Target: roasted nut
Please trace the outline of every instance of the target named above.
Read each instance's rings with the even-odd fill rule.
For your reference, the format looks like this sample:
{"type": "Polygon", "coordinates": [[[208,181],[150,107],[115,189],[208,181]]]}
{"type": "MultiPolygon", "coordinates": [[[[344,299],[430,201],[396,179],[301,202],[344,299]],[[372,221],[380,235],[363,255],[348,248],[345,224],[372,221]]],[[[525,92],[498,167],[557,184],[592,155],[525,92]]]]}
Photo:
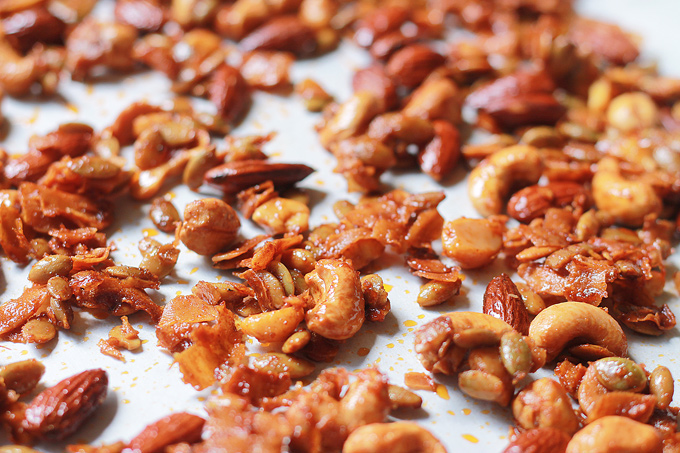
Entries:
{"type": "Polygon", "coordinates": [[[186,247],[201,255],[214,255],[230,244],[236,239],[240,226],[240,222],[235,211],[227,204],[221,200],[213,198],[208,198],[190,202],[184,209],[184,221],[181,226],[179,237],[186,247]]]}
{"type": "Polygon", "coordinates": [[[292,379],[299,379],[307,376],[314,372],[316,366],[307,360],[281,353],[267,353],[257,358],[250,363],[256,369],[269,372],[277,373],[288,373],[292,379]]]}
{"type": "Polygon", "coordinates": [[[463,269],[472,269],[484,266],[492,262],[501,250],[503,234],[505,228],[503,222],[493,219],[469,219],[464,217],[451,221],[445,222],[442,234],[442,241],[445,255],[455,260],[463,269]]]}
{"type": "Polygon", "coordinates": [[[529,313],[524,304],[520,291],[506,274],[502,274],[493,278],[488,284],[484,294],[483,303],[483,312],[507,322],[511,326],[518,332],[524,335],[528,334],[530,321],[529,317],[529,313]]]}
{"type": "Polygon", "coordinates": [[[179,213],[171,201],[163,197],[158,197],[153,200],[150,208],[149,215],[154,225],[162,231],[169,233],[174,232],[176,227],[181,221],[179,213]]]}
{"type": "Polygon", "coordinates": [[[591,364],[595,369],[597,380],[610,391],[625,391],[638,392],[644,389],[647,384],[647,377],[643,369],[630,359],[619,357],[608,357],[596,361],[591,364]]]}
{"type": "Polygon", "coordinates": [[[126,450],[144,453],[152,453],[163,451],[167,447],[184,442],[189,443],[199,442],[201,439],[201,435],[205,420],[199,416],[183,412],[179,412],[167,416],[145,427],[144,430],[130,441],[126,450]]]}
{"type": "Polygon", "coordinates": [[[72,269],[73,265],[71,257],[62,255],[50,255],[43,258],[35,264],[34,264],[27,278],[34,283],[46,283],[51,277],[58,276],[67,276],[72,269]]]}
{"type": "Polygon", "coordinates": [[[246,334],[254,337],[261,342],[284,342],[293,333],[299,324],[304,318],[304,309],[300,306],[290,306],[281,308],[277,310],[249,316],[242,320],[240,326],[242,331],[246,334]]]}
{"type": "Polygon", "coordinates": [[[439,120],[433,122],[435,136],[418,155],[419,163],[421,170],[436,180],[439,181],[448,176],[455,167],[460,157],[460,135],[457,129],[448,122],[439,120]]]}
{"type": "Polygon", "coordinates": [[[462,372],[458,376],[458,385],[460,390],[474,398],[486,401],[493,401],[505,406],[509,403],[510,399],[507,395],[506,389],[507,385],[502,379],[492,374],[478,370],[470,370],[462,372]]]}
{"type": "Polygon", "coordinates": [[[619,324],[608,314],[603,310],[586,303],[574,302],[566,302],[553,305],[540,312],[531,323],[529,330],[529,336],[537,346],[547,349],[547,362],[552,361],[570,341],[578,339],[582,344],[590,343],[604,347],[615,356],[625,356],[627,352],[627,340],[619,324]]]}
{"type": "Polygon", "coordinates": [[[541,428],[554,428],[559,429],[571,435],[579,429],[579,421],[573,409],[568,395],[560,384],[550,378],[543,378],[533,382],[519,392],[512,405],[514,416],[520,426],[526,429],[541,428]]]}
{"type": "Polygon", "coordinates": [[[625,451],[645,453],[660,453],[662,449],[662,442],[661,435],[651,426],[620,416],[607,416],[597,420],[576,433],[569,442],[566,453],[580,453],[584,452],[599,453],[608,453],[614,451],[625,451]]]}
{"type": "Polygon", "coordinates": [[[417,299],[417,303],[421,306],[426,307],[435,306],[445,302],[459,293],[460,285],[454,282],[430,281],[421,286],[417,299]]]}
{"type": "Polygon", "coordinates": [[[86,422],[106,398],[108,382],[106,371],[99,369],[88,370],[68,378],[45,390],[35,397],[25,410],[25,420],[23,425],[26,430],[37,437],[49,440],[61,440],[76,432],[84,422],[86,422]]]}
{"type": "Polygon", "coordinates": [[[510,443],[502,453],[564,453],[571,436],[561,430],[554,428],[535,428],[523,432],[516,436],[510,443]]]}
{"type": "Polygon", "coordinates": [[[334,259],[324,259],[317,261],[314,270],[305,276],[314,305],[304,316],[309,330],[329,339],[340,340],[352,337],[362,326],[365,318],[364,307],[364,301],[359,277],[356,271],[345,261],[334,259]]]}
{"type": "Polygon", "coordinates": [[[598,209],[612,217],[614,221],[623,223],[632,226],[641,226],[647,214],[660,214],[662,207],[662,201],[649,182],[641,180],[627,179],[620,172],[618,162],[612,158],[604,158],[598,164],[598,168],[593,178],[592,183],[593,196],[598,209]]]}
{"type": "Polygon", "coordinates": [[[400,84],[408,88],[413,88],[420,84],[430,73],[438,67],[443,64],[444,60],[443,56],[424,45],[418,44],[413,44],[397,51],[389,59],[385,69],[388,75],[400,84]]]}
{"type": "Polygon", "coordinates": [[[650,128],[656,126],[659,121],[659,114],[658,109],[654,102],[649,95],[639,92],[621,94],[612,100],[607,110],[607,119],[610,125],[624,133],[650,128]]]}
{"type": "Polygon", "coordinates": [[[500,356],[504,366],[509,373],[514,376],[524,376],[532,369],[532,354],[529,346],[522,336],[516,332],[507,332],[501,337],[500,344],[500,356]]]}
{"type": "Polygon", "coordinates": [[[542,173],[543,163],[540,154],[536,148],[524,145],[516,145],[504,149],[493,154],[485,159],[471,171],[468,181],[468,194],[475,209],[483,216],[488,216],[501,213],[505,205],[505,201],[512,187],[519,185],[528,185],[537,183],[542,173]]]}
{"type": "Polygon", "coordinates": [[[422,398],[416,394],[402,387],[394,385],[389,385],[388,391],[390,400],[392,403],[393,410],[405,408],[412,409],[417,409],[421,407],[422,403],[422,398]]]}
{"type": "Polygon", "coordinates": [[[288,354],[292,354],[299,351],[307,345],[311,339],[311,335],[309,331],[305,330],[301,330],[294,333],[289,337],[287,338],[282,346],[282,352],[288,354]]]}
{"type": "Polygon", "coordinates": [[[338,141],[343,140],[362,133],[373,117],[382,112],[376,95],[369,91],[357,91],[349,99],[340,105],[334,115],[326,123],[319,133],[319,138],[322,144],[325,148],[329,148],[332,143],[338,141]]]}
{"type": "Polygon", "coordinates": [[[295,92],[303,101],[307,110],[314,112],[321,112],[328,103],[332,102],[333,98],[316,82],[310,79],[306,79],[295,85],[295,92]]]}
{"type": "Polygon", "coordinates": [[[389,451],[395,453],[404,453],[415,451],[426,453],[446,453],[446,448],[430,432],[413,422],[400,421],[392,423],[372,423],[359,427],[350,434],[343,446],[343,453],[375,453],[389,451]]]}
{"type": "Polygon", "coordinates": [[[674,391],[674,381],[670,371],[666,366],[657,366],[653,371],[649,377],[649,389],[651,394],[655,396],[657,400],[656,404],[659,409],[664,409],[668,408],[673,399],[674,391]]]}
{"type": "Polygon", "coordinates": [[[36,387],[44,373],[45,369],[44,365],[40,362],[34,359],[30,359],[8,364],[0,368],[0,378],[6,389],[11,390],[22,396],[30,392],[36,387]]]}
{"type": "Polygon", "coordinates": [[[256,208],[252,216],[253,221],[264,228],[268,233],[274,235],[284,233],[291,233],[298,234],[307,231],[310,212],[309,208],[304,203],[291,199],[277,197],[267,201],[256,208]]]}
{"type": "Polygon", "coordinates": [[[427,370],[447,374],[453,374],[459,366],[465,355],[466,350],[453,344],[454,339],[456,335],[470,329],[477,329],[490,330],[498,339],[505,332],[513,329],[508,324],[501,320],[485,314],[473,312],[454,312],[436,318],[417,329],[415,333],[415,351],[420,361],[427,370]]]}

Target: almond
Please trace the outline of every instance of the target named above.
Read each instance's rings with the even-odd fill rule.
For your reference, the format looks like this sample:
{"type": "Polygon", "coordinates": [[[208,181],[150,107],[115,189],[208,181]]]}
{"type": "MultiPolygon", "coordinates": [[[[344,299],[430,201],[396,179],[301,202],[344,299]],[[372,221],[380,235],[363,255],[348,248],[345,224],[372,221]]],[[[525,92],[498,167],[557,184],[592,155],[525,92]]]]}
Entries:
{"type": "Polygon", "coordinates": [[[62,440],[77,431],[80,427],[101,404],[106,398],[108,382],[108,377],[106,371],[99,369],[91,369],[70,377],[49,388],[38,394],[26,408],[23,426],[25,430],[38,438],[49,440],[62,440]]]}
{"type": "Polygon", "coordinates": [[[571,437],[563,431],[555,428],[535,428],[520,433],[506,448],[503,453],[564,453],[571,437]]]}
{"type": "Polygon", "coordinates": [[[245,160],[230,162],[216,167],[207,172],[204,180],[209,184],[220,187],[226,193],[236,193],[242,190],[271,180],[277,187],[289,186],[303,179],[312,173],[313,169],[303,164],[271,163],[261,160],[245,160]]]}
{"type": "Polygon", "coordinates": [[[483,313],[493,316],[506,322],[517,331],[524,335],[528,335],[530,320],[528,311],[525,306],[520,292],[513,282],[507,275],[503,273],[499,276],[494,277],[487,286],[483,299],[483,313]]]}
{"type": "Polygon", "coordinates": [[[566,181],[556,181],[543,186],[534,185],[525,188],[515,193],[508,202],[507,209],[508,214],[515,219],[521,222],[527,223],[536,218],[543,216],[550,207],[565,207],[573,203],[577,204],[581,207],[587,209],[591,204],[588,190],[582,185],[577,183],[566,181]]]}
{"type": "Polygon", "coordinates": [[[166,447],[180,443],[187,443],[192,444],[200,441],[205,420],[199,416],[183,412],[169,415],[147,426],[142,432],[132,439],[123,453],[161,453],[165,451],[166,447]]]}
{"type": "Polygon", "coordinates": [[[418,159],[421,170],[426,173],[434,179],[439,181],[449,175],[458,162],[460,155],[460,135],[458,129],[449,122],[440,120],[433,121],[435,136],[418,156],[418,159]]]}
{"type": "Polygon", "coordinates": [[[445,60],[443,56],[424,45],[418,44],[413,44],[397,51],[391,56],[387,64],[386,69],[387,74],[391,77],[399,84],[409,88],[413,88],[420,84],[432,71],[443,64],[445,60]]]}
{"type": "Polygon", "coordinates": [[[227,122],[236,122],[242,117],[249,106],[250,102],[250,90],[248,85],[242,76],[239,70],[226,64],[222,64],[213,72],[208,83],[208,98],[216,107],[218,112],[227,122]]]}
{"type": "Polygon", "coordinates": [[[315,31],[296,16],[280,16],[272,19],[268,22],[255,30],[243,39],[240,44],[241,49],[246,52],[256,50],[285,51],[293,53],[299,56],[307,56],[312,54],[316,50],[317,46],[315,31]]]}
{"type": "Polygon", "coordinates": [[[396,87],[392,79],[386,73],[383,67],[378,65],[373,65],[358,71],[353,76],[352,84],[354,92],[367,91],[373,93],[380,102],[380,112],[391,110],[396,106],[398,99],[396,92],[396,87]]]}
{"type": "Polygon", "coordinates": [[[408,9],[397,6],[385,6],[379,8],[368,14],[358,22],[357,29],[354,36],[355,41],[360,45],[366,47],[371,46],[378,37],[388,32],[398,29],[408,18],[410,13],[408,9]]]}

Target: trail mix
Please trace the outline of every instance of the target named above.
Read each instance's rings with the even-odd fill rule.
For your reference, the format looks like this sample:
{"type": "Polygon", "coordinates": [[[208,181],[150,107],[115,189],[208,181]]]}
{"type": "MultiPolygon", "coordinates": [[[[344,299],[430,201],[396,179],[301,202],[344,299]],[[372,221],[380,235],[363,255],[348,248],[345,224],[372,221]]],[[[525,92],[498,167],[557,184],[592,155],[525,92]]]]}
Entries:
{"type": "MultiPolygon", "coordinates": [[[[460,293],[466,271],[501,261],[524,282],[502,273],[488,282],[481,313],[457,311],[438,317],[416,329],[414,351],[427,372],[457,376],[459,390],[474,398],[509,407],[516,421],[506,452],[680,451],[673,377],[664,365],[651,370],[627,357],[626,328],[645,335],[662,335],[677,324],[670,307],[655,302],[665,285],[680,196],[680,80],[659,76],[655,67],[638,64],[638,40],[616,26],[576,16],[569,0],[437,0],[433,1],[241,0],[225,3],[196,0],[116,0],[113,18],[103,21],[90,14],[96,2],[89,0],[0,1],[0,96],[58,95],[61,77],[94,84],[103,75],[149,68],[168,76],[175,98],[170,105],[133,102],[103,131],[83,124],[60,124],[51,133],[31,138],[23,155],[1,153],[0,244],[8,259],[31,267],[23,294],[0,305],[0,339],[15,342],[45,344],[78,322],[80,312],[120,320],[98,344],[102,353],[125,362],[125,350],[138,350],[142,343],[127,316],[143,311],[154,326],[159,347],[172,354],[185,382],[198,389],[218,387],[203,416],[174,412],[113,445],[70,445],[68,451],[84,453],[242,451],[445,452],[443,444],[414,421],[387,422],[391,411],[420,409],[421,396],[392,383],[374,367],[355,371],[327,367],[307,386],[300,381],[336,355],[366,324],[382,322],[392,307],[376,261],[395,253],[422,283],[416,302],[423,307],[438,306],[460,293]],[[318,139],[360,201],[334,204],[335,221],[311,226],[309,194],[295,185],[315,171],[304,163],[278,163],[263,150],[274,135],[230,135],[247,113],[257,90],[294,94],[310,111],[319,112],[318,139]],[[351,97],[337,101],[311,78],[293,85],[288,73],[296,60],[332,52],[344,38],[367,50],[373,62],[353,75],[351,97]],[[175,236],[169,244],[147,237],[138,243],[142,259],[137,267],[115,263],[108,235],[119,197],[150,201],[149,216],[157,229],[175,236]],[[380,176],[392,170],[419,170],[445,185],[461,165],[472,167],[467,179],[469,198],[482,218],[446,219],[438,210],[446,191],[413,194],[386,186],[380,176]],[[159,289],[177,263],[182,247],[209,258],[214,268],[233,274],[234,280],[199,283],[161,306],[146,291],[159,289]],[[198,192],[205,184],[222,192],[222,198],[201,198],[179,209],[163,193],[178,183],[198,192]],[[275,346],[276,351],[257,356],[247,354],[248,339],[275,346]],[[202,97],[213,103],[215,114],[195,111],[187,97],[202,97]],[[243,237],[240,226],[247,219],[262,229],[260,236],[243,237]],[[546,366],[554,369],[556,378],[528,379],[531,374],[546,366]],[[483,140],[468,141],[470,126],[489,132],[483,140]],[[462,39],[450,40],[452,27],[471,32],[462,39]]],[[[35,394],[45,367],[30,359],[0,367],[0,421],[17,445],[69,439],[106,399],[109,376],[101,369],[85,370],[35,394]]],[[[413,371],[404,380],[412,389],[433,389],[432,376],[413,371]]]]}

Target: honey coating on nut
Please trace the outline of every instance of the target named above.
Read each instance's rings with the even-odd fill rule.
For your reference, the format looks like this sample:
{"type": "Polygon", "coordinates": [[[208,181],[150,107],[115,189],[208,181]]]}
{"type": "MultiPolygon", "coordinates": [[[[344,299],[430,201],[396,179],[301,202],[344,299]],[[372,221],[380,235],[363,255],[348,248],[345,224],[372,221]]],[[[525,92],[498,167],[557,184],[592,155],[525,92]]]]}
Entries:
{"type": "Polygon", "coordinates": [[[184,221],[181,226],[179,237],[186,247],[201,255],[214,255],[230,244],[236,239],[240,226],[240,222],[234,209],[224,202],[213,198],[207,198],[189,203],[184,209],[184,221]]]}

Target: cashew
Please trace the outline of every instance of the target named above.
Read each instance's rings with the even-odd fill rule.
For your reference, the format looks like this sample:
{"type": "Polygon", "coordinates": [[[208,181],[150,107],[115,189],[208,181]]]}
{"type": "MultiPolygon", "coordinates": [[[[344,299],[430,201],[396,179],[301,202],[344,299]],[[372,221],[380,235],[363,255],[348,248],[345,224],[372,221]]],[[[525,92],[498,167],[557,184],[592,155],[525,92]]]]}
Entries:
{"type": "Polygon", "coordinates": [[[454,335],[469,329],[482,329],[489,330],[496,334],[499,338],[504,332],[512,330],[512,327],[503,321],[486,314],[474,312],[454,312],[439,317],[419,328],[415,334],[415,351],[424,367],[429,371],[441,372],[445,374],[453,374],[464,357],[466,351],[453,343],[454,335]]]}
{"type": "Polygon", "coordinates": [[[622,453],[662,453],[662,438],[655,428],[649,425],[634,421],[628,418],[619,416],[606,416],[590,424],[575,434],[567,446],[566,453],[609,453],[613,452],[622,453]]]}
{"type": "Polygon", "coordinates": [[[620,172],[617,161],[612,158],[603,158],[598,164],[598,168],[593,178],[592,183],[593,196],[598,209],[611,216],[615,221],[632,226],[641,226],[646,215],[654,213],[659,214],[662,209],[662,202],[652,186],[647,181],[626,179],[620,172]]]}
{"type": "Polygon", "coordinates": [[[491,263],[498,255],[502,247],[504,227],[503,222],[496,219],[471,219],[463,217],[455,220],[446,222],[442,231],[442,242],[445,255],[453,259],[464,269],[472,269],[482,267],[491,263]]]}
{"type": "Polygon", "coordinates": [[[304,318],[304,309],[300,306],[289,306],[273,311],[249,316],[242,320],[240,327],[245,334],[255,337],[259,342],[283,342],[293,333],[299,324],[304,318]]]}
{"type": "Polygon", "coordinates": [[[627,340],[619,324],[608,314],[604,310],[588,304],[579,302],[566,302],[553,305],[540,312],[531,323],[529,330],[529,336],[535,343],[539,347],[545,348],[547,353],[546,361],[550,362],[567,346],[575,340],[582,344],[590,343],[604,347],[616,356],[625,356],[627,352],[627,340]]]}
{"type": "Polygon", "coordinates": [[[353,94],[348,100],[341,104],[335,114],[325,125],[320,131],[319,136],[322,145],[327,148],[334,142],[349,138],[362,132],[373,117],[380,113],[380,108],[376,96],[372,93],[368,91],[360,91],[353,94]]]}
{"type": "Polygon", "coordinates": [[[402,421],[391,423],[376,423],[365,425],[353,431],[347,439],[342,449],[342,453],[376,453],[380,452],[403,453],[415,452],[424,453],[445,453],[446,450],[439,440],[424,428],[413,422],[402,421]]]}
{"type": "Polygon", "coordinates": [[[305,279],[315,306],[307,312],[305,317],[308,329],[326,338],[337,340],[343,340],[352,337],[361,327],[365,319],[364,305],[365,305],[358,274],[346,261],[335,259],[323,259],[316,262],[315,270],[306,275],[305,279]]]}
{"type": "Polygon", "coordinates": [[[640,92],[634,92],[632,93],[625,93],[618,96],[611,101],[607,110],[607,119],[610,125],[624,133],[651,128],[656,126],[659,122],[659,110],[653,100],[648,94],[640,92]]]}
{"type": "Polygon", "coordinates": [[[555,381],[549,378],[543,378],[533,382],[520,391],[512,404],[513,414],[519,425],[526,429],[550,427],[563,430],[570,435],[576,432],[579,427],[579,421],[572,407],[569,397],[563,387],[555,381]]]}
{"type": "Polygon", "coordinates": [[[512,187],[519,184],[526,185],[536,184],[540,178],[543,168],[543,164],[540,154],[536,148],[524,145],[516,145],[504,149],[489,156],[470,172],[468,183],[468,194],[475,209],[483,216],[487,216],[501,213],[505,205],[506,199],[512,187]]]}

